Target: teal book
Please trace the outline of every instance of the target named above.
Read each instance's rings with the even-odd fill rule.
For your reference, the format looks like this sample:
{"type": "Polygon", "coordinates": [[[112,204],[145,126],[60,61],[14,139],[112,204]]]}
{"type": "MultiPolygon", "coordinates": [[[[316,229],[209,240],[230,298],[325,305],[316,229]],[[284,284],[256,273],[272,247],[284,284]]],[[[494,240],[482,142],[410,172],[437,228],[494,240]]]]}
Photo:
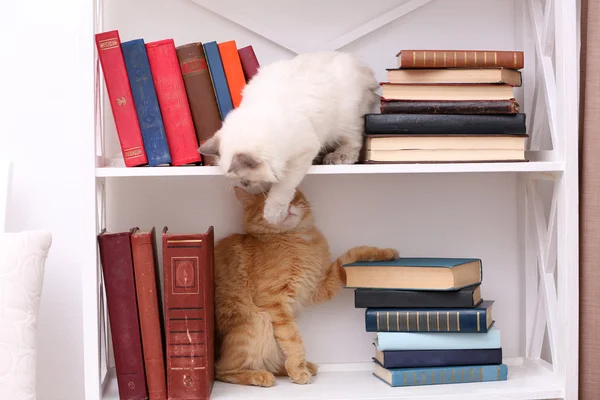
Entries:
{"type": "Polygon", "coordinates": [[[494,300],[484,300],[478,306],[469,308],[366,308],[365,313],[366,332],[452,332],[475,333],[486,333],[493,322],[492,311],[494,300]]]}
{"type": "Polygon", "coordinates": [[[486,349],[501,348],[501,337],[500,330],[493,324],[486,333],[440,332],[376,332],[376,344],[379,350],[383,351],[402,350],[445,350],[468,349],[486,349]]]}
{"type": "Polygon", "coordinates": [[[343,265],[346,275],[346,288],[394,289],[401,290],[444,291],[457,290],[474,285],[481,284],[483,278],[482,263],[481,259],[475,258],[400,258],[389,261],[356,262],[343,265]]]}
{"type": "Polygon", "coordinates": [[[508,377],[508,368],[506,364],[490,365],[477,365],[445,367],[419,368],[393,368],[387,369],[376,363],[374,375],[392,387],[433,385],[442,384],[465,383],[500,381],[505,381],[508,377]]]}

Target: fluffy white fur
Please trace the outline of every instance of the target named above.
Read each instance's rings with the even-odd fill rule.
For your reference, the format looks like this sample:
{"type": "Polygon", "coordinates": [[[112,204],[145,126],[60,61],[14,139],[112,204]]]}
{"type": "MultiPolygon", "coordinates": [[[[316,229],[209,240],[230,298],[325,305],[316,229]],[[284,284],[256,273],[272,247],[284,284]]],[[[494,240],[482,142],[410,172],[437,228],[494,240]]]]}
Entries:
{"type": "Polygon", "coordinates": [[[289,215],[289,204],[297,187],[318,155],[324,151],[331,151],[323,157],[323,164],[351,164],[357,162],[363,139],[364,115],[372,110],[379,96],[374,92],[379,86],[371,69],[364,65],[355,56],[340,52],[319,52],[299,55],[290,60],[279,61],[261,68],[245,87],[241,104],[227,115],[220,130],[198,150],[201,154],[219,156],[219,166],[227,177],[238,180],[249,189],[270,187],[264,211],[264,218],[271,223],[279,223],[289,215]]]}

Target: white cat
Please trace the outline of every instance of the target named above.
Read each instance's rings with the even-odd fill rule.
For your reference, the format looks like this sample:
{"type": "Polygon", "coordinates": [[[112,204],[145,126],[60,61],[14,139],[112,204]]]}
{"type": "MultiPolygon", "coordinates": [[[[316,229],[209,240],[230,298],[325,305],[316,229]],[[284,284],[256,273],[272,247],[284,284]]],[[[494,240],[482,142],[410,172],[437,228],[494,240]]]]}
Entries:
{"type": "Polygon", "coordinates": [[[270,186],[263,216],[269,223],[279,223],[289,215],[289,205],[297,187],[320,152],[331,151],[323,157],[323,164],[352,164],[357,161],[363,141],[364,115],[371,112],[379,98],[375,91],[379,86],[372,70],[350,54],[331,51],[326,51],[299,55],[290,60],[279,61],[261,68],[245,87],[241,104],[227,115],[220,130],[199,148],[200,154],[219,156],[219,166],[227,177],[239,180],[241,184],[249,189],[270,186]]]}

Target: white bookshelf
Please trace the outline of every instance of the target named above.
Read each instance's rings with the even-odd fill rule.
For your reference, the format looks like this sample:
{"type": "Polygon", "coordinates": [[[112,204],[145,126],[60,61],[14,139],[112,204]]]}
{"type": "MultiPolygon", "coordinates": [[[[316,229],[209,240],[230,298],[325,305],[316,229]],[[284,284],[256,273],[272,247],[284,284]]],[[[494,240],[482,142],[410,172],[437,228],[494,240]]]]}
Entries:
{"type": "MultiPolygon", "coordinates": [[[[312,383],[301,387],[279,377],[276,387],[264,389],[215,382],[212,400],[326,399],[330,400],[437,399],[577,399],[578,371],[578,4],[575,0],[385,0],[375,3],[362,0],[337,0],[284,3],[273,0],[255,0],[251,5],[234,0],[168,0],[150,0],[105,0],[86,5],[95,32],[119,28],[122,41],[142,37],[147,41],[171,37],[178,43],[236,39],[240,47],[252,43],[262,64],[293,56],[294,52],[329,48],[355,52],[370,62],[380,81],[384,79],[385,68],[394,66],[394,53],[401,48],[509,48],[525,51],[524,86],[518,90],[518,100],[527,116],[529,139],[528,163],[479,163],[313,166],[300,187],[312,203],[318,224],[328,238],[334,256],[359,243],[397,247],[402,255],[463,256],[483,258],[484,269],[483,297],[495,300],[494,317],[502,333],[503,352],[510,371],[508,381],[401,388],[391,388],[371,375],[372,334],[364,332],[364,310],[354,308],[352,291],[346,290],[332,301],[301,313],[299,323],[309,359],[322,367],[312,383]]],[[[111,160],[119,149],[109,107],[104,107],[105,87],[93,47],[93,30],[84,46],[94,73],[96,120],[93,128],[96,140],[95,165],[96,208],[93,216],[97,232],[106,227],[109,231],[168,226],[171,232],[201,231],[214,224],[216,240],[240,229],[241,213],[227,182],[216,167],[148,167],[126,168],[111,160]]],[[[105,310],[100,266],[96,251],[82,273],[86,400],[117,400],[118,396],[105,310]]]]}

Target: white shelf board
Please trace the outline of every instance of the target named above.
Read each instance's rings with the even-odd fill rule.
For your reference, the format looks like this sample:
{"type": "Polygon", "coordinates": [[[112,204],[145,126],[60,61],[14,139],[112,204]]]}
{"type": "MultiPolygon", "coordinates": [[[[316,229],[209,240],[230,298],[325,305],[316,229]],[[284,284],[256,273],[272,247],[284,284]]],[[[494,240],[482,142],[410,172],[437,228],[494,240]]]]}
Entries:
{"type": "MultiPolygon", "coordinates": [[[[372,375],[373,364],[336,364],[322,365],[318,374],[309,385],[298,385],[283,377],[277,378],[276,386],[269,388],[262,388],[215,382],[211,400],[369,400],[406,400],[425,399],[448,400],[510,400],[562,398],[563,392],[558,381],[546,362],[538,360],[507,359],[503,361],[508,365],[508,381],[492,382],[436,385],[412,387],[390,387],[372,375]]],[[[103,394],[102,400],[119,400],[116,379],[113,374],[103,394]]]]}
{"type": "MultiPolygon", "coordinates": [[[[366,164],[344,165],[316,165],[311,167],[308,174],[404,174],[427,173],[456,173],[497,172],[559,172],[564,170],[564,163],[560,161],[534,161],[529,162],[483,163],[456,163],[434,164],[366,164]]],[[[207,176],[222,175],[218,167],[212,166],[182,166],[176,167],[165,166],[161,167],[104,167],[96,168],[96,177],[137,177],[170,176],[207,176]]]]}

